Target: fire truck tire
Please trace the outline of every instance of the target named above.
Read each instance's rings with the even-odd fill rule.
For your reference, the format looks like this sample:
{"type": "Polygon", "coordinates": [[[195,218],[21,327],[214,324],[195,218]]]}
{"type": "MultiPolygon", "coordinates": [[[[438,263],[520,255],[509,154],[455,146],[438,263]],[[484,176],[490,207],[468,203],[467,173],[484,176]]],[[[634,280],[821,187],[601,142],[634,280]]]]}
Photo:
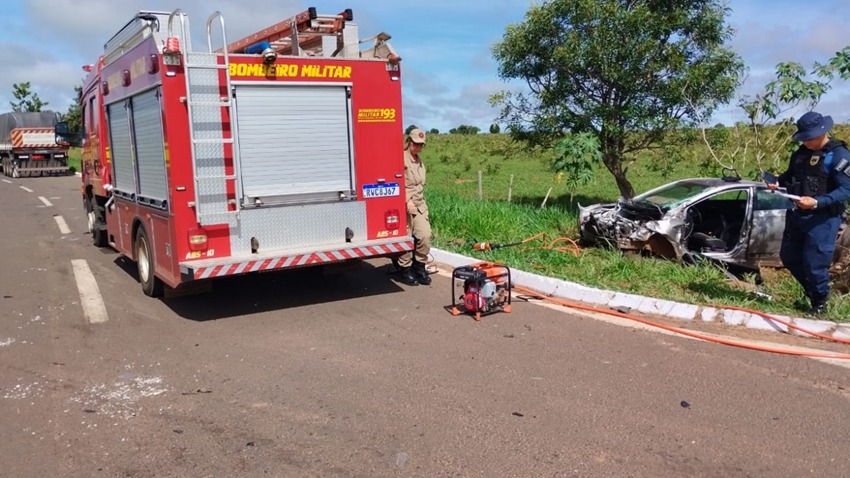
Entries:
{"type": "Polygon", "coordinates": [[[135,253],[138,268],[139,280],[141,284],[143,292],[148,296],[153,297],[160,297],[163,293],[163,283],[155,274],[155,262],[147,235],[143,227],[139,229],[135,245],[135,253]]]}
{"type": "Polygon", "coordinates": [[[107,246],[107,238],[106,225],[103,219],[103,213],[99,207],[93,205],[90,199],[84,199],[84,209],[86,213],[88,229],[92,236],[93,246],[101,248],[107,246]]]}

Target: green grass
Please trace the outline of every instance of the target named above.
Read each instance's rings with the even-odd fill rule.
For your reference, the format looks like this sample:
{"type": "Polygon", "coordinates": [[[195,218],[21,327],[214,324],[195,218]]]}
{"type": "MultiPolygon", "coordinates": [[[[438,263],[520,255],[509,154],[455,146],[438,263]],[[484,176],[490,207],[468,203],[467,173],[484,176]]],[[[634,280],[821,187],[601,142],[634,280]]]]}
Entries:
{"type": "Polygon", "coordinates": [[[70,148],[68,155],[68,164],[73,172],[77,172],[81,170],[81,152],[80,148],[70,148]]]}
{"type": "MultiPolygon", "coordinates": [[[[431,135],[423,157],[428,169],[428,185],[426,189],[434,233],[434,245],[439,248],[483,259],[499,261],[510,267],[600,288],[704,305],[747,307],[771,313],[800,316],[793,304],[802,297],[802,290],[785,270],[763,269],[763,291],[772,296],[770,301],[756,295],[749,289],[730,283],[721,271],[711,265],[689,266],[654,258],[625,255],[618,251],[604,248],[582,248],[577,258],[569,246],[560,250],[547,249],[539,238],[522,245],[485,252],[473,251],[470,246],[475,240],[502,243],[517,242],[541,233],[550,241],[561,237],[578,240],[577,204],[615,201],[619,195],[614,179],[605,169],[597,169],[593,183],[572,189],[558,180],[547,166],[551,158],[544,152],[528,153],[513,147],[505,135],[431,135]],[[478,171],[482,174],[482,200],[479,200],[478,171]],[[551,188],[545,207],[540,206],[551,188]],[[508,202],[512,174],[513,181],[508,202]]],[[[711,171],[706,162],[696,158],[704,152],[696,145],[687,156],[649,157],[632,165],[629,177],[637,193],[680,178],[720,174],[720,168],[711,171]]],[[[850,321],[850,297],[834,291],[826,318],[837,322],[850,321]]]]}

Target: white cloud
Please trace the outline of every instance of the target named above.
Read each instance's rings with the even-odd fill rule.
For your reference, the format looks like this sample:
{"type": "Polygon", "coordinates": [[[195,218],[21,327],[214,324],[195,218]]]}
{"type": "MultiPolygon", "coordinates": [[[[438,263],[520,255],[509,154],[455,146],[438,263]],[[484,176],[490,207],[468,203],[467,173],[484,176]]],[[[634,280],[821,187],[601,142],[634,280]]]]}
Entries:
{"type": "MultiPolygon", "coordinates": [[[[508,24],[522,21],[531,0],[494,0],[488,3],[441,0],[419,3],[408,0],[370,0],[353,6],[355,19],[364,35],[385,31],[393,36],[392,42],[402,57],[405,123],[415,122],[445,130],[463,123],[487,128],[497,113],[486,101],[490,94],[503,89],[516,89],[516,84],[500,83],[490,49],[493,43],[500,40],[508,24]]],[[[252,2],[227,0],[184,0],[178,3],[164,0],[12,0],[5,3],[3,27],[0,31],[0,102],[6,105],[12,100],[12,84],[29,80],[34,91],[53,108],[64,111],[73,99],[75,85],[82,83],[81,65],[94,62],[103,49],[103,44],[139,10],[171,11],[178,5],[192,18],[193,45],[204,46],[206,18],[217,9],[224,12],[229,42],[306,9],[306,0],[256,0],[252,2]]],[[[814,61],[823,62],[849,42],[844,17],[829,12],[842,12],[847,0],[812,0],[802,9],[799,0],[732,0],[730,22],[738,30],[731,44],[750,67],[750,76],[739,93],[752,95],[773,77],[775,65],[781,61],[797,61],[809,68],[814,61]]],[[[837,83],[820,104],[839,121],[850,108],[850,82],[837,83]]],[[[319,10],[336,13],[352,5],[342,0],[332,0],[319,10]]],[[[740,111],[734,103],[725,109],[727,117],[740,119],[740,111]]]]}
{"type": "MultiPolygon", "coordinates": [[[[0,33],[0,60],[4,66],[0,71],[0,102],[7,106],[12,99],[13,83],[30,82],[34,93],[49,103],[48,107],[64,113],[74,99],[74,87],[82,83],[83,76],[82,65],[94,63],[102,52],[104,43],[137,13],[144,10],[170,12],[175,8],[174,2],[159,0],[150,1],[76,0],[26,0],[22,5],[20,16],[3,18],[9,23],[9,28],[0,33]]],[[[239,3],[223,0],[188,0],[181,2],[181,7],[192,20],[193,44],[197,47],[206,43],[205,26],[208,16],[217,10],[224,11],[229,42],[235,40],[305,9],[299,0],[257,0],[239,3]]],[[[219,41],[218,30],[214,30],[213,39],[219,41]]]]}

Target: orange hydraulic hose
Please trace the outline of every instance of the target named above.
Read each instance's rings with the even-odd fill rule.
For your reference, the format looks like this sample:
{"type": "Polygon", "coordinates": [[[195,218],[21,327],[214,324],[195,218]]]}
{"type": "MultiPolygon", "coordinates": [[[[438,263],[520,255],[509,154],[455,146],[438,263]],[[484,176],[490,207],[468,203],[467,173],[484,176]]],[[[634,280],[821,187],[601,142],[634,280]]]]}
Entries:
{"type": "MultiPolygon", "coordinates": [[[[710,336],[688,330],[670,326],[647,320],[636,316],[615,311],[601,309],[551,297],[531,289],[515,285],[514,288],[526,294],[566,307],[611,315],[639,322],[654,327],[702,340],[747,349],[788,355],[819,358],[842,359],[850,360],[850,354],[842,353],[806,351],[799,351],[778,347],[764,346],[728,339],[710,336]]],[[[843,340],[811,333],[813,335],[845,343],[843,340]]],[[[756,312],[738,308],[736,310],[756,312]]],[[[802,330],[798,326],[794,329],[802,330]]],[[[780,320],[767,317],[772,320],[780,320]]],[[[765,316],[766,314],[758,313],[765,316]]]]}
{"type": "Polygon", "coordinates": [[[807,330],[796,325],[780,319],[769,314],[760,311],[732,306],[711,306],[717,308],[725,308],[730,310],[734,310],[752,313],[763,317],[767,319],[784,325],[790,328],[815,337],[834,342],[846,344],[850,344],[850,340],[830,336],[807,330]]]}
{"type": "MultiPolygon", "coordinates": [[[[590,306],[553,298],[521,286],[514,286],[514,288],[536,297],[567,307],[612,315],[636,321],[651,326],[699,339],[722,344],[755,350],[792,355],[825,358],[850,359],[850,354],[844,354],[828,352],[802,352],[779,348],[754,345],[743,342],[713,337],[683,329],[654,322],[635,316],[614,311],[600,309],[590,306]]],[[[763,312],[751,309],[732,306],[711,306],[718,309],[734,310],[756,314],[770,321],[782,324],[791,329],[825,340],[845,344],[850,344],[850,340],[830,336],[807,330],[798,326],[763,312]]],[[[570,253],[578,257],[581,251],[576,241],[566,237],[559,237],[549,242],[546,233],[542,232],[522,240],[521,245],[540,238],[543,244],[540,248],[570,253]],[[555,247],[558,242],[569,242],[571,246],[562,245],[555,247]]]]}
{"type": "Polygon", "coordinates": [[[543,244],[540,248],[549,249],[561,252],[569,252],[578,257],[581,251],[579,245],[572,239],[565,237],[559,237],[547,243],[547,237],[546,233],[539,233],[523,240],[522,243],[526,243],[539,238],[542,240],[543,244]],[[560,242],[569,242],[572,246],[561,245],[556,247],[555,245],[560,242]]]}

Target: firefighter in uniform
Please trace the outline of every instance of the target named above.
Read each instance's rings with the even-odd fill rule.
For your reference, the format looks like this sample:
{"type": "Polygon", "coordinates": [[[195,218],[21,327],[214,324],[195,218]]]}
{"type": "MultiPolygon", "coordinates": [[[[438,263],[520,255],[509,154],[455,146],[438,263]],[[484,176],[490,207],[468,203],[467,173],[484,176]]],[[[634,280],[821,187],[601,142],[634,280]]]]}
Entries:
{"type": "Polygon", "coordinates": [[[768,184],[769,189],[786,186],[788,193],[801,197],[795,201],[795,208],[786,214],[786,223],[780,253],[783,264],[802,286],[811,304],[809,314],[818,315],[825,311],[830,290],[828,270],[832,260],[836,239],[844,214],[846,202],[850,197],[850,152],[844,142],[832,139],[827,136],[833,125],[833,118],[814,112],[806,112],[797,122],[797,131],[792,138],[803,143],[791,156],[789,167],[778,179],[778,183],[768,184]]]}
{"type": "Polygon", "coordinates": [[[431,238],[431,228],[429,218],[429,211],[424,196],[424,188],[426,181],[426,169],[419,155],[424,147],[426,141],[425,132],[415,127],[408,134],[405,139],[405,149],[404,153],[405,173],[406,204],[408,224],[415,243],[414,251],[406,253],[399,257],[398,264],[402,272],[402,281],[407,285],[431,284],[431,279],[425,267],[430,250],[431,238]]]}

